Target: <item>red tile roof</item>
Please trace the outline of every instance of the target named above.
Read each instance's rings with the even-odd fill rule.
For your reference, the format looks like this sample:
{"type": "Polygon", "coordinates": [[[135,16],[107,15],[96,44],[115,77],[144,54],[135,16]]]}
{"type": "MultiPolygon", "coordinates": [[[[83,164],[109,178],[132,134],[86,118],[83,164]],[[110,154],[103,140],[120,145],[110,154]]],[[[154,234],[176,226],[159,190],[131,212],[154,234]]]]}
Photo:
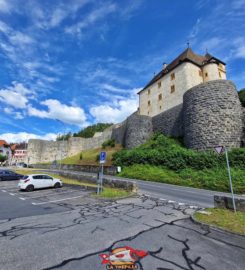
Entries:
{"type": "Polygon", "coordinates": [[[4,140],[0,140],[0,146],[11,146],[4,140]]]}
{"type": "Polygon", "coordinates": [[[178,66],[184,62],[190,62],[200,67],[201,67],[212,61],[213,61],[224,64],[225,66],[225,63],[218,59],[214,57],[208,53],[203,56],[199,55],[194,53],[191,48],[188,48],[183,52],[175,59],[162,70],[156,75],[153,78],[138,94],[145,89],[151,85],[164,76],[178,66]]]}

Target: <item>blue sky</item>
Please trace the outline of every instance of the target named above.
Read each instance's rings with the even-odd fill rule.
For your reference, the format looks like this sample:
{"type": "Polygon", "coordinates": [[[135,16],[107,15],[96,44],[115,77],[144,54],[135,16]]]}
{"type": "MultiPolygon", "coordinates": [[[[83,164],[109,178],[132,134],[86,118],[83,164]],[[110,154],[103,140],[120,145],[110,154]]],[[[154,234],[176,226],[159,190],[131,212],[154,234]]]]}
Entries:
{"type": "Polygon", "coordinates": [[[58,133],[76,132],[85,126],[99,122],[120,122],[137,109],[138,101],[137,92],[152,78],[153,74],[161,69],[163,61],[168,63],[185,49],[188,39],[195,53],[203,54],[207,51],[227,63],[227,77],[236,83],[238,90],[245,87],[245,0],[175,0],[156,0],[152,1],[142,0],[37,0],[0,0],[0,138],[10,142],[26,140],[30,138],[54,139],[58,133]]]}

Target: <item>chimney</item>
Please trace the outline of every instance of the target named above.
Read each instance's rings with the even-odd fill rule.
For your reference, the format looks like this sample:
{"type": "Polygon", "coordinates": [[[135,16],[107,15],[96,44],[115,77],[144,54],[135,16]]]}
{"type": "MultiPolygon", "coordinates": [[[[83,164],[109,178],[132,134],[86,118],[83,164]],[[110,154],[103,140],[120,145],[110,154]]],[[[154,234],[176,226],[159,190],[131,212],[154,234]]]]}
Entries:
{"type": "Polygon", "coordinates": [[[167,68],[167,63],[164,62],[163,65],[163,70],[167,68]]]}

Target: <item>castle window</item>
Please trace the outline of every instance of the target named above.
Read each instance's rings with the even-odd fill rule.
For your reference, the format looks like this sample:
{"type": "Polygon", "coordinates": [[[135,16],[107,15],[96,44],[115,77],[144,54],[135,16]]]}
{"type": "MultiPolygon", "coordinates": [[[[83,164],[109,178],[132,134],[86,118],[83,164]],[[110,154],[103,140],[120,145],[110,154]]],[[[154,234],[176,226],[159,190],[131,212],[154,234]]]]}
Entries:
{"type": "Polygon", "coordinates": [[[208,73],[206,71],[205,76],[206,77],[208,77],[208,73]]]}
{"type": "Polygon", "coordinates": [[[152,105],[151,104],[150,99],[148,102],[148,106],[152,105]]]}
{"type": "Polygon", "coordinates": [[[171,93],[174,93],[175,91],[175,85],[171,85],[171,93]]]}
{"type": "Polygon", "coordinates": [[[199,70],[199,76],[202,77],[203,75],[201,70],[199,70]]]}
{"type": "Polygon", "coordinates": [[[161,111],[162,107],[162,106],[159,107],[161,111]]]}
{"type": "Polygon", "coordinates": [[[172,73],[171,76],[171,80],[174,80],[175,78],[175,73],[172,73]]]}
{"type": "Polygon", "coordinates": [[[162,94],[160,94],[159,93],[158,98],[159,101],[162,100],[162,94]]]}
{"type": "Polygon", "coordinates": [[[148,94],[149,96],[151,92],[149,88],[148,90],[148,94]]]}
{"type": "Polygon", "coordinates": [[[161,86],[161,82],[162,81],[158,82],[158,88],[162,87],[161,86]]]}

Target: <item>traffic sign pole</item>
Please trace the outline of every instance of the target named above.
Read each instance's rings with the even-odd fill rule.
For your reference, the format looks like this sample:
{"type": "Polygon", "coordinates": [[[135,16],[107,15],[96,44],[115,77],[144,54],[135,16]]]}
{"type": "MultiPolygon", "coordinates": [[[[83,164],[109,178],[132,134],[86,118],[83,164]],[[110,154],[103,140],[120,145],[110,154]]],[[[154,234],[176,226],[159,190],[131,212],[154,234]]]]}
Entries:
{"type": "Polygon", "coordinates": [[[104,168],[104,164],[106,161],[106,152],[104,151],[103,150],[100,154],[100,162],[101,166],[100,168],[99,177],[97,185],[97,194],[100,194],[102,192],[103,184],[103,180],[104,168]]]}
{"type": "Polygon", "coordinates": [[[228,173],[230,185],[230,189],[232,194],[232,198],[233,204],[234,212],[236,212],[236,208],[234,196],[232,182],[231,173],[229,164],[228,153],[226,148],[225,146],[225,150],[226,160],[228,173]]]}

